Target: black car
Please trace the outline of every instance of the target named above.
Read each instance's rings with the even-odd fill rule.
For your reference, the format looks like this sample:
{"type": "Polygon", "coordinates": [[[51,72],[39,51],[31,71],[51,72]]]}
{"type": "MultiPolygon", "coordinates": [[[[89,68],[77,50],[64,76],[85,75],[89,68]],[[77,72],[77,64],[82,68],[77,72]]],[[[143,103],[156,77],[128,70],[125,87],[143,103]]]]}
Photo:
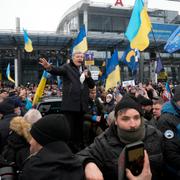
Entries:
{"type": "Polygon", "coordinates": [[[62,97],[55,96],[51,96],[49,97],[43,97],[41,101],[38,103],[37,108],[41,113],[43,117],[44,116],[50,114],[57,114],[61,112],[62,97]]]}

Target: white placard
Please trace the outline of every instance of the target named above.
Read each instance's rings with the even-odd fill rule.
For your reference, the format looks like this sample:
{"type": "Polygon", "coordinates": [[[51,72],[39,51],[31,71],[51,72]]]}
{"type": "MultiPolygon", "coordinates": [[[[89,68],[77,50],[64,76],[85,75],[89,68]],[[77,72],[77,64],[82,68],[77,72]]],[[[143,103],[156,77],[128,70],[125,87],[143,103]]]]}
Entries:
{"type": "Polygon", "coordinates": [[[123,87],[130,86],[135,86],[135,81],[133,80],[129,80],[127,81],[123,81],[122,84],[123,87]]]}

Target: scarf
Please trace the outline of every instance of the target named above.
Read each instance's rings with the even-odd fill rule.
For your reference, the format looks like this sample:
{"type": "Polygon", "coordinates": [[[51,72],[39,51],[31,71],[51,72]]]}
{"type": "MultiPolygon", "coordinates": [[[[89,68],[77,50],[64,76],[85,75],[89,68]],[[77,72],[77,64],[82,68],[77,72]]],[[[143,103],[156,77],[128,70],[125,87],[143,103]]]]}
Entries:
{"type": "Polygon", "coordinates": [[[125,143],[126,144],[132,143],[138,141],[143,140],[145,136],[145,129],[144,120],[142,117],[141,121],[141,125],[136,129],[129,130],[121,129],[121,128],[117,126],[117,134],[121,142],[125,143]]]}

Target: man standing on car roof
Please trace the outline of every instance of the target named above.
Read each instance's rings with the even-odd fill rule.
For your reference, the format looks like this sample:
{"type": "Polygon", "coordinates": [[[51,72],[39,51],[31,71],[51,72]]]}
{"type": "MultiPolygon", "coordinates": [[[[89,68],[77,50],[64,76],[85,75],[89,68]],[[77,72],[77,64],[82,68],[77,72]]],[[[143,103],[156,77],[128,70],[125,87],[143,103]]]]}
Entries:
{"type": "Polygon", "coordinates": [[[59,75],[62,77],[63,85],[62,110],[63,112],[66,116],[69,122],[71,130],[71,137],[70,144],[69,144],[73,152],[76,152],[80,150],[83,146],[83,140],[82,142],[83,136],[82,130],[83,126],[83,116],[86,111],[87,111],[88,107],[88,103],[89,87],[90,89],[94,88],[95,84],[88,71],[84,66],[84,53],[83,53],[79,51],[75,51],[72,55],[72,59],[70,62],[59,67],[55,67],[48,63],[46,59],[44,58],[40,58],[40,62],[39,63],[50,73],[54,75],[59,75]]]}

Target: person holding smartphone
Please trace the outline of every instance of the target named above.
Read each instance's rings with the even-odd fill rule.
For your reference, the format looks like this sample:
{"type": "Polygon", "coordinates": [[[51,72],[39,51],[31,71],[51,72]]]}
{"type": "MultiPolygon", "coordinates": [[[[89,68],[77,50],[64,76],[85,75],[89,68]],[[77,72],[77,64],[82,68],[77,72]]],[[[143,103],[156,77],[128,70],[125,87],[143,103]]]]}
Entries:
{"type": "MultiPolygon", "coordinates": [[[[85,175],[86,179],[90,180],[101,179],[107,180],[111,179],[116,180],[118,179],[118,163],[119,156],[125,147],[127,145],[141,140],[144,144],[144,148],[147,152],[149,157],[150,163],[150,167],[152,174],[152,179],[162,179],[161,175],[161,171],[163,159],[162,152],[162,136],[160,131],[153,127],[145,123],[142,114],[142,110],[137,102],[133,98],[126,94],[121,100],[115,107],[115,121],[107,130],[97,137],[95,138],[94,143],[85,149],[78,153],[84,166],[85,170],[85,175]]],[[[128,176],[131,175],[128,170],[128,176]]],[[[145,159],[147,159],[146,154],[145,155],[145,159]]],[[[137,177],[142,175],[136,175],[137,177]]],[[[146,163],[146,160],[143,162],[146,163]]],[[[144,173],[144,171],[141,172],[144,173]]]]}

